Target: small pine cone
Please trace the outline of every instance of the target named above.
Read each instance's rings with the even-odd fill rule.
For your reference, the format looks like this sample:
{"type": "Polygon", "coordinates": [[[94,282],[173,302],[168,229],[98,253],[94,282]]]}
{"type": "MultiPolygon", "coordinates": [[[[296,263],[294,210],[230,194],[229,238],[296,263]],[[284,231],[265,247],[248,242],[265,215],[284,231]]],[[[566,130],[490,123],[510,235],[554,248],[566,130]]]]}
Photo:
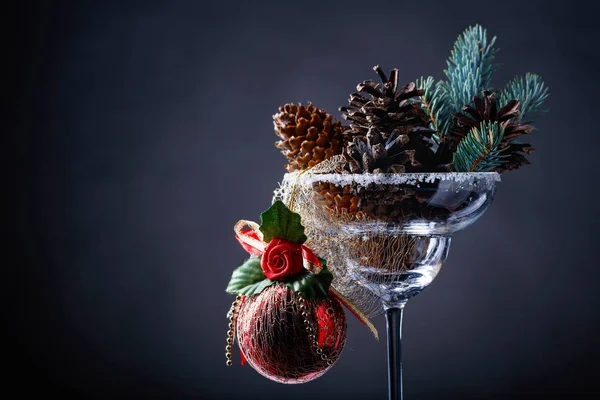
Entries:
{"type": "Polygon", "coordinates": [[[359,202],[359,198],[351,193],[350,185],[346,185],[342,190],[340,187],[330,183],[320,183],[318,189],[319,193],[325,199],[326,203],[325,203],[328,208],[337,212],[357,213],[359,202]]]}
{"type": "Polygon", "coordinates": [[[453,127],[448,136],[448,145],[451,150],[455,151],[459,143],[474,127],[478,127],[482,121],[498,122],[504,129],[504,135],[500,147],[503,151],[504,163],[494,170],[498,172],[517,169],[523,165],[529,164],[526,155],[531,153],[534,149],[530,144],[516,143],[514,139],[531,133],[535,128],[531,125],[523,123],[517,119],[520,113],[520,102],[515,99],[498,109],[496,94],[489,91],[482,91],[482,97],[474,96],[471,104],[464,106],[462,112],[454,114],[453,127]]]}
{"type": "Polygon", "coordinates": [[[315,107],[310,103],[305,107],[300,104],[286,104],[280,107],[279,112],[273,116],[275,133],[282,139],[274,144],[289,161],[285,168],[290,172],[310,168],[322,161],[342,153],[343,137],[344,128],[341,122],[333,120],[333,117],[322,110],[315,107]]]}

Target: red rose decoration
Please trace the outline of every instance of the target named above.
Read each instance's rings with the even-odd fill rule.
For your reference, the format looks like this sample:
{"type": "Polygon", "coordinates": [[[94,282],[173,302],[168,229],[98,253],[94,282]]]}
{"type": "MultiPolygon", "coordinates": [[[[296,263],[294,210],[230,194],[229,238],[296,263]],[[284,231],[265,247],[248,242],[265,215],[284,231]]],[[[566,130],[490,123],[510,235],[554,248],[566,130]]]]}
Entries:
{"type": "Polygon", "coordinates": [[[301,245],[284,239],[279,239],[275,238],[270,241],[266,247],[261,260],[261,267],[266,277],[271,280],[284,280],[288,277],[295,275],[302,271],[303,265],[302,249],[301,245]]]}

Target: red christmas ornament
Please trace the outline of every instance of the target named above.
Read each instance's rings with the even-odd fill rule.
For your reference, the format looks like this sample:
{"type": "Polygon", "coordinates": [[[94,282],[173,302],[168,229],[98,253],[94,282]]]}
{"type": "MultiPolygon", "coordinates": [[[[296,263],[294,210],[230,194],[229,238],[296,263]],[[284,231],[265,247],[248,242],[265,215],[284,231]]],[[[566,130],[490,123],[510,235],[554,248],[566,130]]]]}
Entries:
{"type": "Polygon", "coordinates": [[[236,239],[252,256],[232,272],[226,291],[237,296],[228,315],[230,321],[226,349],[227,365],[232,365],[232,351],[235,332],[242,355],[242,363],[246,360],[254,369],[267,378],[282,383],[304,383],[320,377],[335,364],[342,352],[346,338],[346,319],[342,303],[377,335],[375,329],[361,312],[341,294],[330,287],[333,277],[326,265],[326,260],[320,258],[304,245],[306,238],[299,214],[293,212],[280,201],[276,201],[270,208],[261,214],[261,225],[241,219],[235,226],[236,239]]]}
{"type": "Polygon", "coordinates": [[[344,347],[346,338],[346,317],[340,304],[334,297],[306,299],[282,283],[276,283],[256,295],[245,297],[236,314],[236,325],[238,344],[248,363],[263,376],[281,383],[303,383],[318,378],[331,368],[338,359],[344,347]]]}

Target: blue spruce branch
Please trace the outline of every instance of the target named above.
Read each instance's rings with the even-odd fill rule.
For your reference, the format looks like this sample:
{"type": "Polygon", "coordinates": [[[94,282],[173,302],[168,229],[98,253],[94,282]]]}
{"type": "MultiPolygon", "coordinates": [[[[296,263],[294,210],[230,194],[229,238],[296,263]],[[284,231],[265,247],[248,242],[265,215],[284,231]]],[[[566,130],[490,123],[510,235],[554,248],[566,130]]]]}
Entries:
{"type": "Polygon", "coordinates": [[[500,105],[505,104],[514,99],[519,100],[520,104],[520,114],[517,120],[522,120],[525,115],[535,113],[546,112],[547,110],[541,108],[542,104],[549,95],[548,89],[538,74],[527,73],[525,77],[515,77],[500,94],[500,105]]]}
{"type": "Polygon", "coordinates": [[[487,31],[479,25],[466,29],[457,39],[447,62],[447,68],[444,72],[448,80],[435,82],[432,77],[418,79],[420,87],[429,92],[422,99],[427,102],[428,112],[432,120],[438,141],[443,139],[451,127],[454,113],[460,112],[464,104],[469,104],[474,96],[479,95],[481,91],[490,87],[492,75],[497,67],[493,62],[497,51],[494,47],[496,36],[488,41],[487,31]]]}
{"type": "Polygon", "coordinates": [[[438,133],[438,115],[433,109],[433,105],[438,99],[434,97],[435,91],[435,79],[431,76],[426,77],[421,77],[415,81],[416,87],[422,89],[424,93],[420,96],[421,108],[428,116],[430,120],[430,124],[429,128],[434,132],[432,136],[433,141],[439,144],[440,140],[438,133]]]}
{"type": "Polygon", "coordinates": [[[504,135],[504,127],[497,122],[482,121],[479,127],[474,127],[460,142],[453,156],[453,169],[458,172],[488,172],[494,170],[503,164],[508,155],[503,154],[506,148],[500,148],[504,135]]]}

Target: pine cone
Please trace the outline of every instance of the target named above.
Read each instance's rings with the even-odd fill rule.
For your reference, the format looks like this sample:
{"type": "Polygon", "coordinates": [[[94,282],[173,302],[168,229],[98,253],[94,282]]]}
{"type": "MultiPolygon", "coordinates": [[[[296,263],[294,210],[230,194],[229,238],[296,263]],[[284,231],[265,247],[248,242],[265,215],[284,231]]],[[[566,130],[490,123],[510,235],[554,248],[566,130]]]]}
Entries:
{"type": "Polygon", "coordinates": [[[309,103],[307,107],[297,104],[286,104],[279,108],[280,113],[274,114],[273,118],[275,133],[282,139],[274,144],[288,159],[290,163],[285,166],[289,172],[310,168],[322,161],[331,157],[342,153],[343,135],[344,128],[341,122],[334,122],[333,117],[309,103]]]}
{"type": "Polygon", "coordinates": [[[358,209],[359,198],[351,193],[351,189],[350,184],[342,187],[329,183],[324,182],[319,184],[317,189],[320,195],[322,195],[325,200],[326,207],[337,212],[356,213],[358,209]]]}
{"type": "Polygon", "coordinates": [[[428,204],[436,192],[437,183],[421,183],[421,190],[416,190],[412,185],[378,184],[369,184],[365,186],[355,183],[342,186],[326,182],[314,183],[313,189],[316,193],[315,201],[319,206],[343,215],[349,215],[358,220],[362,218],[371,219],[388,222],[404,222],[410,218],[416,217],[431,220],[442,220],[448,217],[449,209],[428,204]]]}
{"type": "Polygon", "coordinates": [[[530,154],[534,149],[531,145],[527,144],[515,143],[513,140],[519,136],[531,133],[534,128],[532,125],[522,124],[516,119],[520,114],[520,102],[517,100],[512,100],[498,110],[497,103],[496,94],[489,91],[482,91],[483,98],[475,96],[472,102],[474,106],[468,105],[463,106],[463,113],[458,113],[454,114],[453,128],[448,135],[449,144],[454,152],[459,143],[474,127],[478,127],[482,121],[499,122],[504,128],[504,136],[499,148],[508,148],[502,153],[509,156],[504,164],[495,170],[498,172],[516,169],[525,164],[529,164],[529,161],[525,158],[524,154],[530,154]]]}
{"type": "Polygon", "coordinates": [[[428,129],[429,121],[427,116],[421,108],[418,96],[423,95],[423,90],[417,89],[414,82],[398,88],[398,69],[392,69],[389,79],[378,65],[373,68],[380,76],[382,83],[378,84],[369,80],[356,85],[358,92],[350,95],[349,106],[340,108],[345,119],[350,121],[350,129],[344,132],[349,138],[346,147],[350,170],[354,173],[372,172],[376,173],[387,172],[397,173],[423,171],[432,168],[434,153],[430,150],[431,144],[423,138],[429,138],[433,132],[428,129]]]}

